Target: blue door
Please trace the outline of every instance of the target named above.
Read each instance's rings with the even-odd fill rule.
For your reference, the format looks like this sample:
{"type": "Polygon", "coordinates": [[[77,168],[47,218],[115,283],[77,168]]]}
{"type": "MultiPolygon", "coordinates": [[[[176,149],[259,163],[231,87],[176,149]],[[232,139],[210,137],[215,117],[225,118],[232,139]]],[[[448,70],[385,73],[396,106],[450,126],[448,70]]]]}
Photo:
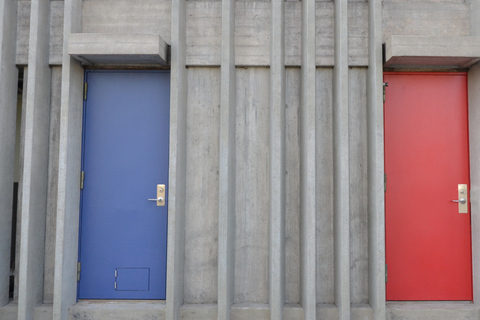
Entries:
{"type": "Polygon", "coordinates": [[[169,72],[155,71],[86,71],[86,80],[88,84],[88,94],[85,102],[83,132],[83,162],[84,180],[81,195],[80,263],[81,268],[78,299],[165,299],[168,189],[169,107],[170,77],[169,72]],[[157,198],[157,187],[160,183],[165,185],[166,196],[162,206],[148,199],[157,198]]]}

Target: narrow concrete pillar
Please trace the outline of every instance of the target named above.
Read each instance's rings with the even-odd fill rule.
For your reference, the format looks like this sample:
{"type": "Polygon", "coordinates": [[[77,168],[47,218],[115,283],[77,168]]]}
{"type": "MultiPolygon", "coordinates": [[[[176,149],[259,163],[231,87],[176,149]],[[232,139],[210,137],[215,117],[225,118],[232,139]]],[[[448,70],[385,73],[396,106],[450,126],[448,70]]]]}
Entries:
{"type": "Polygon", "coordinates": [[[81,31],[82,0],[66,0],[64,7],[64,30],[62,64],[61,102],[60,113],[59,161],[56,228],[55,251],[55,261],[53,299],[53,320],[60,320],[68,319],[68,308],[76,302],[77,284],[78,236],[79,220],[80,178],[82,127],[83,101],[83,69],[81,65],[67,54],[67,45],[70,34],[81,31]]]}
{"type": "Polygon", "coordinates": [[[349,172],[350,168],[349,161],[349,101],[348,96],[349,92],[348,69],[348,0],[334,0],[334,34],[335,42],[333,88],[333,133],[334,185],[334,235],[335,303],[338,308],[339,320],[350,320],[350,215],[350,179],[349,172]]]}
{"type": "MultiPolygon", "coordinates": [[[[480,143],[479,139],[470,139],[470,182],[471,218],[472,247],[473,279],[473,300],[477,305],[480,298],[480,268],[480,215],[479,217],[480,208],[480,143]]],[[[480,129],[478,125],[480,118],[480,92],[477,90],[480,85],[480,64],[477,64],[470,68],[468,75],[468,86],[469,122],[469,133],[470,137],[478,137],[480,134],[480,129]]]]}
{"type": "Polygon", "coordinates": [[[12,210],[14,172],[14,161],[17,95],[18,70],[15,65],[16,27],[16,13],[17,1],[9,0],[0,0],[0,307],[6,305],[9,301],[10,248],[11,242],[12,210]]]}
{"type": "Polygon", "coordinates": [[[183,304],[184,288],[184,266],[185,244],[185,227],[186,163],[187,103],[187,81],[186,58],[186,0],[172,0],[171,38],[171,94],[170,105],[169,182],[168,234],[167,261],[166,315],[167,320],[178,320],[179,308],[183,304]]]}
{"type": "Polygon", "coordinates": [[[370,0],[368,4],[369,15],[368,26],[369,30],[368,47],[367,98],[367,125],[368,147],[368,235],[369,279],[369,301],[375,320],[385,319],[386,315],[385,298],[385,243],[384,194],[384,155],[383,124],[383,92],[382,31],[382,0],[370,0]]]}
{"type": "Polygon", "coordinates": [[[43,301],[43,280],[45,241],[45,229],[48,179],[48,159],[50,108],[50,87],[51,71],[49,67],[49,30],[50,0],[33,0],[31,4],[28,68],[25,120],[24,165],[23,171],[21,204],[22,210],[20,252],[18,315],[18,320],[33,319],[34,307],[43,301]]]}
{"type": "Polygon", "coordinates": [[[302,4],[302,40],[301,84],[300,127],[300,187],[301,219],[300,223],[301,241],[301,304],[304,308],[305,320],[316,320],[316,314],[316,156],[316,129],[315,125],[316,121],[316,38],[316,5],[315,0],[304,0],[302,4]]]}
{"type": "Polygon", "coordinates": [[[270,320],[283,319],[283,309],[285,302],[285,211],[286,188],[285,184],[286,140],[285,112],[286,100],[285,49],[285,0],[272,0],[271,7],[271,47],[270,88],[270,221],[269,284],[270,320]]]}
{"type": "Polygon", "coordinates": [[[235,0],[222,0],[222,21],[221,66],[220,123],[219,142],[219,213],[218,264],[218,320],[230,320],[230,310],[233,303],[234,295],[235,239],[235,188],[236,184],[235,175],[235,152],[236,86],[235,51],[234,47],[235,21],[235,0]]]}

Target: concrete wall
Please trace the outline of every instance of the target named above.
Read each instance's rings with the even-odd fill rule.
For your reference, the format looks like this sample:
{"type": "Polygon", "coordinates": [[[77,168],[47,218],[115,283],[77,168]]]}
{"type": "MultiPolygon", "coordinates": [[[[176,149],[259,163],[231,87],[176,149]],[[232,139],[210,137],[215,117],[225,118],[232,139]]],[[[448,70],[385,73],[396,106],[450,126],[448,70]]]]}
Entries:
{"type": "MultiPolygon", "coordinates": [[[[8,74],[0,74],[0,203],[8,205],[0,213],[0,237],[10,234],[7,212],[11,197],[7,184],[13,182],[13,148],[15,138],[16,66],[26,66],[21,133],[19,227],[15,295],[10,304],[7,293],[5,240],[0,241],[0,319],[101,319],[112,316],[118,319],[286,319],[439,319],[451,312],[467,319],[478,319],[479,313],[476,304],[385,304],[384,272],[383,171],[382,43],[391,35],[438,36],[470,36],[479,33],[469,17],[478,4],[459,1],[286,1],[182,1],[121,0],[0,1],[0,65],[8,74]],[[78,238],[78,177],[80,160],[82,85],[83,70],[81,64],[69,56],[66,45],[71,33],[141,34],[158,35],[171,45],[171,71],[172,75],[169,232],[167,300],[158,302],[75,302],[76,251],[78,238]],[[37,178],[33,168],[40,168],[44,174],[37,178]],[[30,204],[36,199],[42,203],[41,208],[30,204]],[[4,26],[17,26],[15,31],[4,26]]],[[[479,80],[477,66],[470,72],[471,93],[479,80]]],[[[470,103],[472,116],[479,99],[472,93],[470,103]]],[[[472,131],[470,141],[476,146],[476,131],[472,131]]],[[[107,67],[125,68],[123,63],[107,67]]]]}

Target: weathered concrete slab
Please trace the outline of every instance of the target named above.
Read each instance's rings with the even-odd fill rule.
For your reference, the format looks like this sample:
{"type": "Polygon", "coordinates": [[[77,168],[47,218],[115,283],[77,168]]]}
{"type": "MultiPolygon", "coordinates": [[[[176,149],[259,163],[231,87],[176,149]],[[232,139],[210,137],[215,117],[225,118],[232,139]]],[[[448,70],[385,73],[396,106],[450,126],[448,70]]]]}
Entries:
{"type": "Polygon", "coordinates": [[[417,302],[413,303],[405,302],[391,302],[387,304],[387,320],[403,319],[418,320],[449,320],[453,319],[458,320],[468,320],[479,319],[480,315],[480,307],[470,302],[417,302]]]}
{"type": "Polygon", "coordinates": [[[231,312],[231,320],[249,320],[253,319],[258,320],[270,320],[270,309],[268,304],[243,303],[237,304],[232,305],[231,312]]]}
{"type": "Polygon", "coordinates": [[[195,304],[217,303],[217,283],[218,223],[218,207],[219,203],[218,192],[219,143],[218,139],[219,131],[220,77],[220,68],[188,68],[188,87],[193,89],[187,91],[187,121],[186,198],[190,200],[185,203],[185,250],[184,273],[184,303],[195,304]]]}
{"type": "MultiPolygon", "coordinates": [[[[51,65],[57,65],[61,64],[63,51],[63,33],[64,1],[52,1],[50,5],[50,27],[49,31],[50,35],[49,44],[49,61],[51,65]]],[[[30,22],[30,13],[31,1],[18,1],[17,16],[16,60],[16,65],[26,65],[28,61],[30,22]]]]}
{"type": "Polygon", "coordinates": [[[37,320],[51,320],[53,317],[53,304],[43,304],[36,307],[35,306],[34,313],[34,319],[37,320]]]}
{"type": "Polygon", "coordinates": [[[396,0],[393,2],[383,0],[382,15],[383,43],[392,35],[430,36],[431,37],[462,36],[466,36],[470,35],[470,5],[469,1],[460,3],[456,1],[441,2],[437,1],[400,1],[396,0]]]}
{"type": "Polygon", "coordinates": [[[388,37],[385,47],[386,58],[385,67],[400,67],[423,66],[439,68],[443,67],[454,68],[467,68],[474,64],[480,60],[480,37],[466,36],[433,37],[417,36],[395,36],[388,37]]]}
{"type": "Polygon", "coordinates": [[[157,64],[164,65],[168,63],[168,44],[158,35],[111,34],[105,34],[75,33],[70,35],[67,50],[68,54],[80,61],[86,65],[145,65],[155,65],[157,64]]]}
{"type": "Polygon", "coordinates": [[[18,318],[18,304],[13,302],[10,303],[2,307],[0,307],[0,319],[5,320],[17,320],[18,318]]]}
{"type": "MultiPolygon", "coordinates": [[[[171,1],[147,1],[137,2],[130,0],[103,0],[99,1],[83,1],[83,21],[82,32],[88,33],[129,34],[153,34],[161,36],[166,42],[170,44],[171,1]]],[[[240,66],[268,66],[270,62],[270,36],[271,6],[270,2],[260,1],[237,1],[235,12],[235,65],[240,66]]],[[[187,66],[220,66],[221,22],[221,1],[187,1],[186,58],[187,66]]],[[[350,2],[348,5],[349,65],[367,66],[367,52],[368,2],[350,2]]],[[[316,23],[316,64],[320,66],[333,66],[334,43],[333,30],[333,1],[317,1],[315,5],[316,23]]],[[[285,13],[285,61],[287,66],[300,66],[301,54],[300,40],[301,28],[301,2],[286,2],[285,13]]]]}
{"type": "Polygon", "coordinates": [[[180,307],[179,312],[179,319],[184,320],[204,320],[217,319],[217,304],[185,304],[180,307]]]}
{"type": "Polygon", "coordinates": [[[69,320],[81,319],[100,320],[110,319],[121,320],[139,319],[160,320],[165,320],[165,305],[164,301],[107,301],[98,300],[94,301],[81,301],[69,308],[69,320]]]}

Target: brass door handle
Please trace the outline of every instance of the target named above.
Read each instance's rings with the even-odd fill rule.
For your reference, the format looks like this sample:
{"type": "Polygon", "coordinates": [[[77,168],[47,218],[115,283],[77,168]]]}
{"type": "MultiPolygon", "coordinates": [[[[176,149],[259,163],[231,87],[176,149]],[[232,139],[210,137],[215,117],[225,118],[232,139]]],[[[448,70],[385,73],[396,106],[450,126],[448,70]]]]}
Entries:
{"type": "Polygon", "coordinates": [[[157,187],[157,198],[155,199],[147,199],[150,201],[155,201],[157,202],[157,206],[165,206],[165,190],[166,188],[164,184],[158,184],[157,187]]]}

